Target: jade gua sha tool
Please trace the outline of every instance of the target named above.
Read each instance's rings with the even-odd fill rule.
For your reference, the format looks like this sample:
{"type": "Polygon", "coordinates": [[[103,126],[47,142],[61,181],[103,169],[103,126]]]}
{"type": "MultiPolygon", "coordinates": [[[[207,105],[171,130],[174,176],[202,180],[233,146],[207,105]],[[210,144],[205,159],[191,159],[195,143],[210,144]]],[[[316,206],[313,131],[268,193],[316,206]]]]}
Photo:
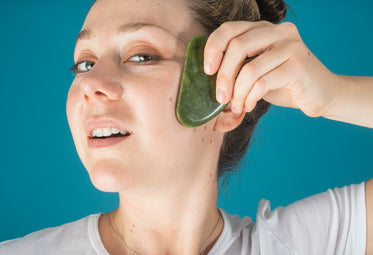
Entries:
{"type": "Polygon", "coordinates": [[[178,119],[181,124],[187,127],[194,127],[199,126],[207,122],[219,114],[226,106],[226,104],[221,104],[216,101],[216,74],[212,75],[212,76],[205,74],[203,66],[204,60],[204,50],[207,39],[205,36],[197,35],[192,38],[188,43],[183,71],[176,108],[176,114],[178,119]]]}

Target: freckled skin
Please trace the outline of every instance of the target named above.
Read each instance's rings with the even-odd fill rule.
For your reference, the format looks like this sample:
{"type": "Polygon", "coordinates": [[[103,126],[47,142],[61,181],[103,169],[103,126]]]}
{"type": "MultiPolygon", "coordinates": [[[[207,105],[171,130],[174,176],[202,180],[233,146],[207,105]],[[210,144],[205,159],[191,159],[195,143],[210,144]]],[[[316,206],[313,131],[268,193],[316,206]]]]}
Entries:
{"type": "MultiPolygon", "coordinates": [[[[178,246],[189,247],[199,243],[201,238],[210,234],[209,219],[217,218],[216,200],[215,169],[220,146],[208,146],[208,140],[212,137],[221,144],[223,133],[213,129],[217,121],[213,120],[204,128],[191,129],[181,125],[174,116],[175,107],[172,97],[177,96],[183,64],[173,60],[171,55],[180,60],[185,54],[186,41],[193,35],[203,33],[203,28],[193,22],[186,13],[187,1],[164,1],[157,9],[157,2],[148,0],[137,1],[109,0],[99,0],[91,11],[84,24],[84,29],[98,32],[94,36],[95,40],[80,41],[75,51],[76,60],[85,59],[84,50],[89,50],[97,60],[95,72],[85,73],[84,78],[76,79],[71,87],[67,104],[69,121],[78,152],[95,185],[102,190],[120,193],[120,206],[114,213],[119,217],[113,217],[112,225],[130,233],[131,238],[125,240],[137,247],[147,247],[148,240],[159,254],[166,254],[160,251],[175,250],[178,246]],[[102,150],[93,150],[87,147],[85,133],[81,127],[89,119],[99,115],[103,117],[111,117],[124,122],[134,133],[128,141],[102,150]],[[156,65],[137,65],[127,62],[123,64],[117,57],[125,59],[143,48],[162,53],[161,56],[170,57],[170,61],[161,61],[156,65]],[[120,37],[115,32],[120,25],[142,22],[164,27],[173,34],[169,36],[153,27],[138,31],[139,36],[131,32],[120,37]],[[156,243],[163,238],[175,241],[169,244],[156,243]],[[185,211],[185,208],[193,208],[199,204],[199,210],[185,211]],[[173,229],[181,230],[177,235],[171,233],[173,229]],[[142,41],[143,35],[150,35],[147,40],[142,41]],[[180,200],[185,202],[179,209],[180,200]],[[183,192],[185,188],[194,192],[183,192]],[[158,189],[164,185],[168,189],[158,189]],[[98,107],[103,104],[109,107],[98,107]],[[185,234],[187,241],[182,240],[185,234]],[[185,161],[192,158],[197,159],[185,161]]],[[[116,246],[111,232],[107,231],[107,243],[111,248],[116,246]]],[[[104,221],[100,228],[106,231],[108,223],[104,221]]],[[[198,252],[184,252],[191,255],[198,252]]]]}
{"type": "Polygon", "coordinates": [[[212,144],[212,138],[210,141],[210,144],[212,144]]]}

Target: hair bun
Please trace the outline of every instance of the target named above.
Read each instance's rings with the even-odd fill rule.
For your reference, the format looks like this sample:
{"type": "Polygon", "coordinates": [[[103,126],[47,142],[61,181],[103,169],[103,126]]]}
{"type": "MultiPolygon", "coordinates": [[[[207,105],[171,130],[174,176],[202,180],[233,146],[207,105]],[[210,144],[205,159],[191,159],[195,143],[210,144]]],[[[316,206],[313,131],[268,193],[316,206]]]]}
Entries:
{"type": "Polygon", "coordinates": [[[260,20],[266,20],[273,23],[278,23],[282,21],[285,18],[287,10],[286,7],[287,7],[286,3],[282,0],[257,0],[258,8],[259,6],[260,16],[260,20]]]}

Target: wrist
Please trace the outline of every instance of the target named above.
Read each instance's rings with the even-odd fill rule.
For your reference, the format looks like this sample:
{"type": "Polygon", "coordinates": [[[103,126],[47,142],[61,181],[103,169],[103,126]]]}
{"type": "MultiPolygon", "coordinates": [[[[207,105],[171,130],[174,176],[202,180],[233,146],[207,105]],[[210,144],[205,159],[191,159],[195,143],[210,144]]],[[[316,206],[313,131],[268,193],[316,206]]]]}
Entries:
{"type": "Polygon", "coordinates": [[[373,127],[373,120],[371,116],[373,116],[373,103],[372,96],[373,94],[372,77],[362,77],[348,76],[336,75],[335,79],[336,91],[327,113],[323,117],[330,119],[367,127],[373,127]]]}
{"type": "Polygon", "coordinates": [[[328,80],[327,78],[327,86],[330,86],[329,99],[325,106],[324,111],[323,110],[324,114],[320,116],[322,117],[335,120],[337,119],[340,114],[341,106],[342,103],[343,105],[343,99],[344,95],[348,89],[346,82],[343,76],[332,73],[329,74],[331,74],[329,78],[328,80]]]}

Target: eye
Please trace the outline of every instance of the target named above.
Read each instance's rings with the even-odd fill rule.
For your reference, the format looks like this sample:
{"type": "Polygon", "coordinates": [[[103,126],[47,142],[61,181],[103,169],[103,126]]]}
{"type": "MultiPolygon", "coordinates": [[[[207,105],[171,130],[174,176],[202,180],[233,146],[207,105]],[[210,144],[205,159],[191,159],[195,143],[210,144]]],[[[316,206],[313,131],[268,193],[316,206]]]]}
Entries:
{"type": "Polygon", "coordinates": [[[72,72],[76,74],[77,73],[83,73],[88,71],[92,69],[95,63],[96,62],[90,61],[80,61],[74,65],[73,66],[71,69],[72,72]]]}
{"type": "Polygon", "coordinates": [[[128,59],[129,62],[134,62],[138,64],[144,64],[158,60],[159,60],[159,58],[158,56],[148,55],[150,54],[140,53],[142,54],[137,54],[133,56],[128,59]]]}

